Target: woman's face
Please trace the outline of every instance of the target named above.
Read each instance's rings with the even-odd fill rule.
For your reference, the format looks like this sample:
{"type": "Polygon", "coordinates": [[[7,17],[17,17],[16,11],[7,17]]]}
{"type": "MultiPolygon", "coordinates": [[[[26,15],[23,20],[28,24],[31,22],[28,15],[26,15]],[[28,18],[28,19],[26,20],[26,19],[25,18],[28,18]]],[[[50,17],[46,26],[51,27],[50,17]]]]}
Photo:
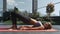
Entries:
{"type": "Polygon", "coordinates": [[[48,27],[48,23],[46,23],[45,22],[44,27],[48,27]]]}
{"type": "Polygon", "coordinates": [[[47,30],[48,29],[52,28],[51,24],[48,22],[44,24],[44,26],[47,30]]]}

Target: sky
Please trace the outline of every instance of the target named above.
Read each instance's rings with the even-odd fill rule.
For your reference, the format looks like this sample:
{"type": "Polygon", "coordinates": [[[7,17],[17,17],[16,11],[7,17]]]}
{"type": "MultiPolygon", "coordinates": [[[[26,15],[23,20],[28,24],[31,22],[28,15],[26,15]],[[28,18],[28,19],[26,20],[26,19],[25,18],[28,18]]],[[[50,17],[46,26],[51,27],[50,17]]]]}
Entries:
{"type": "MultiPolygon", "coordinates": [[[[60,1],[60,0],[38,0],[38,8],[43,6],[47,6],[47,4],[52,3],[56,3],[60,1]]],[[[55,6],[54,9],[55,9],[53,13],[51,14],[58,16],[59,16],[60,7],[60,3],[55,5],[53,6],[55,6]]],[[[46,8],[43,8],[38,10],[39,11],[43,14],[46,14],[46,8]],[[42,13],[42,11],[43,11],[43,12],[42,13]]]]}
{"type": "MultiPolygon", "coordinates": [[[[7,8],[9,9],[14,8],[15,5],[18,9],[19,8],[20,11],[24,11],[27,10],[28,12],[32,12],[32,0],[7,0],[7,8]]],[[[38,8],[45,6],[47,6],[48,3],[53,2],[51,3],[56,3],[60,1],[60,0],[38,0],[38,8]]],[[[55,9],[53,13],[52,14],[52,15],[59,16],[60,7],[60,3],[55,5],[53,6],[55,6],[54,9],[55,9]]],[[[41,8],[43,9],[38,9],[38,12],[42,14],[42,15],[46,15],[46,8],[41,8]]],[[[0,0],[0,8],[4,8],[3,7],[3,0],[0,0]]],[[[1,10],[2,9],[0,9],[0,10],[1,10]]]]}

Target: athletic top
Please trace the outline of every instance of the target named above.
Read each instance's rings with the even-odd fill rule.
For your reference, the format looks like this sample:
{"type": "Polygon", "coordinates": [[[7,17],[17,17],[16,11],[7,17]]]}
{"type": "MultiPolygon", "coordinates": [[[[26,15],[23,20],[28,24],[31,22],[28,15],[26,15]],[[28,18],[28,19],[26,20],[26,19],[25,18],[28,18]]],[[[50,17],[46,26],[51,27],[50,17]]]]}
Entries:
{"type": "Polygon", "coordinates": [[[42,26],[44,25],[40,22],[42,21],[37,21],[37,23],[38,23],[42,26]]]}
{"type": "Polygon", "coordinates": [[[37,23],[33,26],[36,27],[43,26],[41,22],[42,21],[37,21],[37,23]]]}

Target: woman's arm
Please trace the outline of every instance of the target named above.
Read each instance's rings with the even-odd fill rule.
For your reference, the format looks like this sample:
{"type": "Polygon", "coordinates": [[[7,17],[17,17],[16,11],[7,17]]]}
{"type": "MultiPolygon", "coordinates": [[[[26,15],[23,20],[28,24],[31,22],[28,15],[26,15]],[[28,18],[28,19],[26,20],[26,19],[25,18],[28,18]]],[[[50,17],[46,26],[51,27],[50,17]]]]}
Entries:
{"type": "Polygon", "coordinates": [[[34,27],[30,28],[33,30],[44,30],[44,27],[42,26],[38,27],[34,27]]]}
{"type": "Polygon", "coordinates": [[[44,30],[44,27],[31,27],[27,26],[29,27],[25,26],[20,27],[21,30],[44,30]]]}

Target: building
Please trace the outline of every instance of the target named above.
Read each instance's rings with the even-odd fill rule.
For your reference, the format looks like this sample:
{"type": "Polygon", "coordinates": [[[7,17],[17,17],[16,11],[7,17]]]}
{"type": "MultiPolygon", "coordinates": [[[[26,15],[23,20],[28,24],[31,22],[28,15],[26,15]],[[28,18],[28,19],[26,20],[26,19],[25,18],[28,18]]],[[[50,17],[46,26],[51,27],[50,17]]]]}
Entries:
{"type": "Polygon", "coordinates": [[[59,12],[59,17],[60,15],[60,10],[59,12]]]}
{"type": "Polygon", "coordinates": [[[7,9],[7,0],[3,0],[3,11],[4,13],[7,9]]]}
{"type": "Polygon", "coordinates": [[[35,14],[36,14],[38,6],[37,8],[37,6],[38,0],[32,0],[32,13],[35,14]]]}

